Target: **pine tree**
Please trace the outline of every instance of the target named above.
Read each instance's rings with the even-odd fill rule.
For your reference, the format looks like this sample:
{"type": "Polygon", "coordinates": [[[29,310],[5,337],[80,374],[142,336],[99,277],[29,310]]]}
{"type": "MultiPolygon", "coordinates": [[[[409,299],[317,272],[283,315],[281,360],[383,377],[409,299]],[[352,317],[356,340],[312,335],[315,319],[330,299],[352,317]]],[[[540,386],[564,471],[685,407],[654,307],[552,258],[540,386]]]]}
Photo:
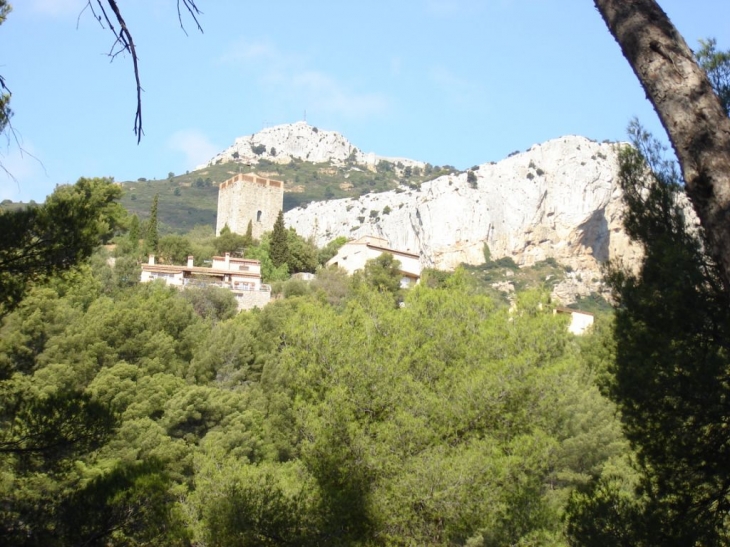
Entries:
{"type": "Polygon", "coordinates": [[[289,257],[288,237],[284,222],[283,211],[279,211],[278,216],[273,228],[270,244],[270,256],[274,266],[277,268],[282,265],[288,263],[289,257]]]}
{"type": "Polygon", "coordinates": [[[635,122],[630,129],[634,148],[627,147],[620,152],[620,181],[627,207],[624,222],[628,235],[643,246],[645,255],[638,273],[611,267],[607,278],[617,304],[614,332],[615,354],[605,388],[620,410],[625,433],[636,453],[640,484],[633,499],[624,491],[622,478],[605,477],[593,484],[587,495],[574,497],[568,511],[568,531],[573,545],[727,545],[730,538],[726,525],[730,509],[730,438],[727,433],[730,393],[728,382],[730,342],[730,297],[722,284],[720,268],[705,253],[707,242],[704,232],[690,229],[677,199],[683,189],[678,171],[659,156],[660,146],[635,122]]]}
{"type": "Polygon", "coordinates": [[[159,241],[158,228],[158,204],[159,194],[156,194],[153,200],[150,212],[145,241],[145,248],[148,253],[155,253],[157,249],[159,241]]]}
{"type": "Polygon", "coordinates": [[[249,220],[247,227],[246,233],[245,234],[246,246],[248,246],[252,245],[254,240],[253,237],[253,229],[252,220],[249,220]]]}
{"type": "Polygon", "coordinates": [[[134,214],[131,219],[128,235],[128,238],[132,249],[136,251],[138,247],[140,234],[139,233],[140,228],[138,215],[134,214]]]}

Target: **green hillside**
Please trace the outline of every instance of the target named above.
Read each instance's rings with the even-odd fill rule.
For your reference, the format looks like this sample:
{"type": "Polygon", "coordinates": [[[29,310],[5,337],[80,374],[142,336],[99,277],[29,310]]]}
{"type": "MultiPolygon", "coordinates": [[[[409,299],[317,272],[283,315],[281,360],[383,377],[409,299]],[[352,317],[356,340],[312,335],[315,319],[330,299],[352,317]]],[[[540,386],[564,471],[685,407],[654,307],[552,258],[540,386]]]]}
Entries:
{"type": "Polygon", "coordinates": [[[295,160],[288,164],[278,164],[262,159],[256,166],[233,162],[218,164],[199,170],[161,180],[140,179],[121,183],[124,189],[122,203],[126,209],[142,218],[147,218],[155,194],[159,194],[158,216],[162,232],[185,233],[197,225],[215,225],[218,185],[236,174],[254,172],[261,176],[282,180],[285,184],[284,211],[315,201],[359,196],[371,192],[383,192],[393,189],[401,184],[417,187],[423,182],[456,171],[452,166],[434,167],[427,165],[424,170],[406,168],[401,165],[381,161],[375,171],[353,164],[335,166],[330,163],[313,163],[295,160]]]}

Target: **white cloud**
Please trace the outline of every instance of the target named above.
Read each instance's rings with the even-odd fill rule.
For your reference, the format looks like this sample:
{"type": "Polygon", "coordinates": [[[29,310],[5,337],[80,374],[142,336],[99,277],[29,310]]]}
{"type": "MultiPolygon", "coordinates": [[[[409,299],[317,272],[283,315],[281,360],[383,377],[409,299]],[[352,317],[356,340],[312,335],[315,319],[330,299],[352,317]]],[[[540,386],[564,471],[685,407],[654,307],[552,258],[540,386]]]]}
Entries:
{"type": "Polygon", "coordinates": [[[317,71],[306,71],[290,75],[291,88],[297,97],[303,97],[307,105],[312,105],[318,112],[327,112],[353,118],[360,118],[379,114],[387,110],[387,101],[384,96],[377,93],[359,93],[349,89],[334,78],[324,73],[317,71]]]}
{"type": "Polygon", "coordinates": [[[431,68],[429,75],[430,80],[440,89],[446,98],[453,104],[464,107],[465,106],[469,107],[476,106],[484,102],[483,94],[478,86],[472,82],[457,75],[445,67],[441,66],[436,66],[431,68]]]}
{"type": "Polygon", "coordinates": [[[174,133],[168,140],[168,147],[173,150],[181,152],[185,155],[186,168],[193,168],[208,161],[219,152],[221,149],[211,142],[206,135],[196,130],[190,129],[186,129],[174,133]]]}
{"type": "Polygon", "coordinates": [[[385,113],[389,108],[389,99],[380,93],[357,90],[333,75],[313,68],[303,56],[281,51],[271,43],[238,41],[221,60],[225,63],[243,64],[247,70],[257,75],[258,84],[265,89],[267,99],[286,104],[296,104],[307,110],[351,118],[359,118],[385,113]]]}

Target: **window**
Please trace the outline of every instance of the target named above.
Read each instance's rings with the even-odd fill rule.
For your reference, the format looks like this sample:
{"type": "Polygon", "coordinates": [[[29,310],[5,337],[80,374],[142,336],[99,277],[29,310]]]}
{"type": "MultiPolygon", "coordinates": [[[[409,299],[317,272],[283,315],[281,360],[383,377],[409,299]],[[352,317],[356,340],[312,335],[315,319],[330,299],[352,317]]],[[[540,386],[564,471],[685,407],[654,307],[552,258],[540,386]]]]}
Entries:
{"type": "Polygon", "coordinates": [[[261,222],[262,215],[262,211],[258,210],[256,216],[256,220],[257,222],[261,222]]]}

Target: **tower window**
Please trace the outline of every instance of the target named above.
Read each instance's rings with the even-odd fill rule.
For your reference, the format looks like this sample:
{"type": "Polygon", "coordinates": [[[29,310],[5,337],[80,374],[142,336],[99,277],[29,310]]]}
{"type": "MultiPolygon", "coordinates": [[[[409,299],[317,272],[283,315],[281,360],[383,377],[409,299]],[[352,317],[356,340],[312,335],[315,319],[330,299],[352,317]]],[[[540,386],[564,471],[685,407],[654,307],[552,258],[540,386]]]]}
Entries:
{"type": "Polygon", "coordinates": [[[256,221],[261,223],[262,211],[258,210],[256,216],[256,221]]]}

